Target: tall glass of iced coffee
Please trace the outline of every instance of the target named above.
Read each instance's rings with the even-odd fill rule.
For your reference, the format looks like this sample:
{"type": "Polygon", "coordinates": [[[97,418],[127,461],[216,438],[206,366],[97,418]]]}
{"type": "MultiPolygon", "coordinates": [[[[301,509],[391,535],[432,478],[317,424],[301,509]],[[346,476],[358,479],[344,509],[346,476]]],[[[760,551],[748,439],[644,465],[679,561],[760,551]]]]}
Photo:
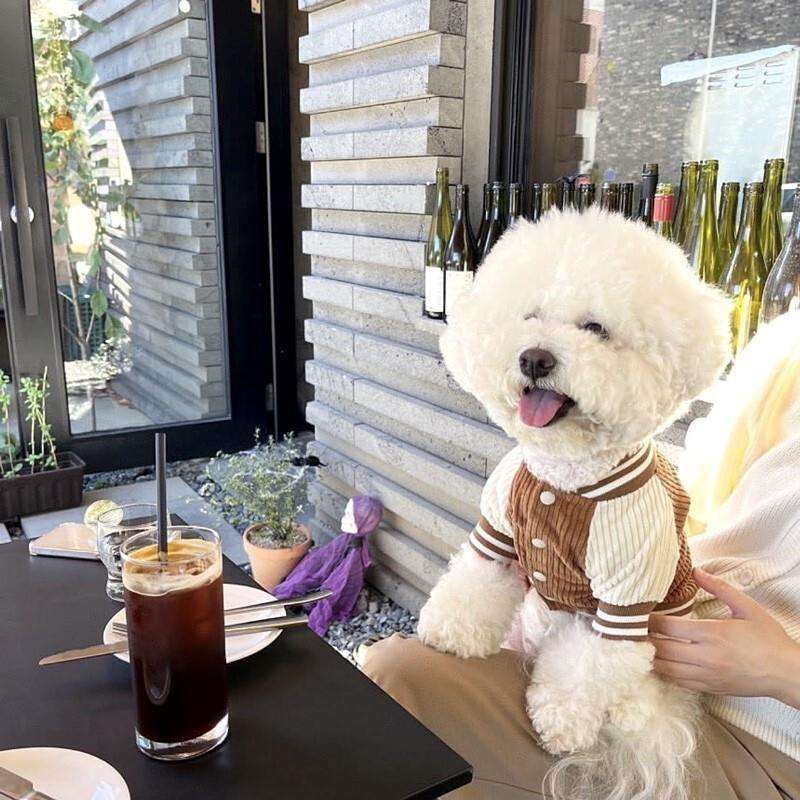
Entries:
{"type": "Polygon", "coordinates": [[[156,759],[177,760],[198,756],[221,744],[228,732],[228,711],[223,610],[222,558],[218,535],[213,530],[194,527],[170,526],[167,558],[159,555],[155,528],[132,537],[122,544],[124,596],[133,684],[137,711],[136,742],[142,752],[156,759]]]}

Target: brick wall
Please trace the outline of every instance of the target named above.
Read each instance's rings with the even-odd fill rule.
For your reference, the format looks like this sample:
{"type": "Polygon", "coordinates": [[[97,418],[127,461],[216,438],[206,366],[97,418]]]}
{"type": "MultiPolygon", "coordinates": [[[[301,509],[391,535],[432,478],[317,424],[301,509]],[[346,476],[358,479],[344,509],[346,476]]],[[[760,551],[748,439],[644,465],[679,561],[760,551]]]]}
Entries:
{"type": "MultiPolygon", "coordinates": [[[[622,0],[585,0],[591,14],[586,21],[601,29],[601,45],[597,71],[597,102],[589,105],[600,107],[594,155],[602,170],[609,168],[616,170],[622,179],[630,179],[639,174],[643,160],[658,162],[665,177],[678,178],[681,160],[691,156],[686,145],[687,117],[703,81],[695,81],[660,87],[660,69],[665,64],[710,56],[717,57],[785,44],[800,45],[800,17],[796,3],[791,0],[729,0],[715,4],[705,0],[660,0],[653,2],[622,0]],[[712,5],[718,10],[714,19],[713,40],[709,42],[712,5]]],[[[800,114],[795,114],[787,180],[800,181],[800,114]]]]}

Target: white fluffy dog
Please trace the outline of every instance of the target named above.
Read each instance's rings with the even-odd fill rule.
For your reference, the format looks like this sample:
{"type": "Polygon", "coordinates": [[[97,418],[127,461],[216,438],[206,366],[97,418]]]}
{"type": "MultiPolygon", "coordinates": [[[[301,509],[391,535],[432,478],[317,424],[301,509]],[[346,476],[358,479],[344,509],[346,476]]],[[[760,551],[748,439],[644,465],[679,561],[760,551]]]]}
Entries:
{"type": "Polygon", "coordinates": [[[728,361],[730,333],[726,300],[691,273],[681,250],[645,226],[592,209],[584,214],[555,212],[535,226],[523,220],[504,235],[480,269],[472,291],[458,302],[440,342],[446,365],[459,384],[484,404],[492,420],[519,443],[490,475],[481,499],[481,520],[420,613],[419,635],[426,644],[461,657],[485,657],[498,651],[515,625],[518,646],[535,659],[526,699],[529,716],[544,748],[563,757],[548,776],[548,791],[556,797],[667,800],[686,796],[686,770],[694,745],[695,698],[661,682],[650,673],[654,651],[646,636],[650,613],[690,613],[696,590],[682,528],[689,502],[669,464],[654,448],[650,438],[681,414],[687,403],[716,379],[728,361]]]}

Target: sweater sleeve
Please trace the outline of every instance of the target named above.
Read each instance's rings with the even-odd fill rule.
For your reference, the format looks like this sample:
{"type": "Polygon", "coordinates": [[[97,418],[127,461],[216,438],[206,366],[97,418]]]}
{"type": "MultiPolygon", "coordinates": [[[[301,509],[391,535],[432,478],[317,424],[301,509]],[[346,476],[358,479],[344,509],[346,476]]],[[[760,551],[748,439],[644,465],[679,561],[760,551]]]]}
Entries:
{"type": "Polygon", "coordinates": [[[595,631],[608,638],[642,640],[647,638],[649,616],[655,606],[666,597],[674,578],[679,557],[679,548],[672,502],[661,482],[654,476],[642,486],[629,494],[599,502],[590,524],[586,555],[586,573],[589,578],[593,595],[598,601],[598,609],[592,624],[595,631]]]}
{"type": "Polygon", "coordinates": [[[482,557],[508,564],[517,560],[513,537],[513,529],[507,514],[508,500],[512,482],[521,462],[521,451],[517,446],[505,456],[489,476],[483,490],[480,503],[481,518],[469,536],[469,545],[482,557]]]}

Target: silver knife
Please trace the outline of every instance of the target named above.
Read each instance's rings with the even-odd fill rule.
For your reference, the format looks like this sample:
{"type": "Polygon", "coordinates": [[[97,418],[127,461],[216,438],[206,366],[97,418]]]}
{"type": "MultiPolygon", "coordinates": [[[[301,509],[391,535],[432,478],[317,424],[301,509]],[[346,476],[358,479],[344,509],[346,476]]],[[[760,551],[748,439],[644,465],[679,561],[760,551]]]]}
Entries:
{"type": "MultiPolygon", "coordinates": [[[[224,614],[226,618],[252,612],[276,608],[283,608],[309,604],[327,598],[333,594],[332,589],[321,589],[304,595],[283,599],[277,599],[224,610],[224,614]]],[[[127,631],[127,624],[123,622],[112,623],[112,630],[119,635],[125,635],[127,631]]],[[[226,631],[230,629],[231,625],[226,624],[226,631]]]]}
{"type": "Polygon", "coordinates": [[[316,602],[332,595],[334,593],[329,589],[321,589],[305,595],[290,598],[273,600],[225,610],[223,614],[228,617],[259,610],[283,607],[288,607],[306,604],[316,602]]]}
{"type": "Polygon", "coordinates": [[[35,790],[31,781],[4,768],[0,767],[0,796],[14,800],[54,800],[51,797],[35,790]]]}
{"type": "MultiPolygon", "coordinates": [[[[121,640],[117,642],[64,651],[42,658],[38,663],[43,666],[98,657],[128,651],[128,640],[121,640]]],[[[225,637],[251,634],[276,629],[282,629],[306,625],[308,621],[308,615],[299,615],[295,616],[283,616],[261,621],[243,623],[225,628],[225,637]]]]}

